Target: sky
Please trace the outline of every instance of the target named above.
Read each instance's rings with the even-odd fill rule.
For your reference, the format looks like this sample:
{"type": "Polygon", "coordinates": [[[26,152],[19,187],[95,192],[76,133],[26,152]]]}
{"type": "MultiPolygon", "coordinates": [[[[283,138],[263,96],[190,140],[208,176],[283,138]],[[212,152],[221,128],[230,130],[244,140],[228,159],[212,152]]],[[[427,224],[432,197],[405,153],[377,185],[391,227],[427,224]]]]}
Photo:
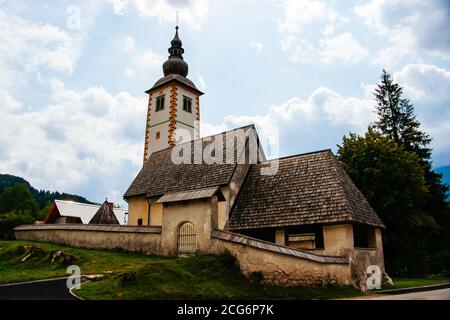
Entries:
{"type": "Polygon", "coordinates": [[[405,96],[411,100],[423,129],[432,137],[434,166],[450,165],[450,0],[370,0],[366,1],[274,0],[188,0],[66,0],[50,1],[0,0],[0,172],[22,176],[37,188],[79,194],[99,203],[105,198],[123,204],[122,196],[142,166],[147,98],[145,93],[162,75],[162,64],[168,57],[167,50],[173,37],[177,10],[179,14],[180,35],[190,71],[188,77],[206,94],[201,97],[201,134],[205,136],[255,122],[259,135],[277,130],[277,155],[283,156],[330,148],[335,151],[343,136],[351,132],[363,134],[370,122],[375,121],[373,91],[384,67],[403,86],[405,96]]]}

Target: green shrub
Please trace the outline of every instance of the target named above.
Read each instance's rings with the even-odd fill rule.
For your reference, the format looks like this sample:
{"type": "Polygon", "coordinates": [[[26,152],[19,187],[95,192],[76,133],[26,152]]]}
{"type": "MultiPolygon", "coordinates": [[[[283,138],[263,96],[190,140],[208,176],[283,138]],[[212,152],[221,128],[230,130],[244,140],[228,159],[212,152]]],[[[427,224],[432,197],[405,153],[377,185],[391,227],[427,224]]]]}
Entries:
{"type": "Polygon", "coordinates": [[[450,251],[448,250],[442,250],[434,254],[427,260],[427,264],[429,269],[429,274],[439,275],[443,276],[448,277],[450,276],[450,251]]]}
{"type": "Polygon", "coordinates": [[[14,234],[13,229],[20,225],[28,224],[32,224],[35,222],[35,218],[28,212],[22,212],[12,211],[4,214],[0,214],[0,239],[14,239],[14,234]]]}

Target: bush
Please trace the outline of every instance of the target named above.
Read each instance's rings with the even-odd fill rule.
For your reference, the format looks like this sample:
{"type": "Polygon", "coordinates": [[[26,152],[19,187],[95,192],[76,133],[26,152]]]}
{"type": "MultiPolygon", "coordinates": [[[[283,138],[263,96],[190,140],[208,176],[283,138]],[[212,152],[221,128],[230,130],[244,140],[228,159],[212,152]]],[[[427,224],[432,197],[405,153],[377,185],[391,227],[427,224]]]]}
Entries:
{"type": "Polygon", "coordinates": [[[20,225],[28,224],[32,224],[35,222],[35,218],[28,212],[21,212],[13,211],[8,213],[0,214],[0,239],[14,239],[14,233],[13,229],[20,225]]]}
{"type": "Polygon", "coordinates": [[[450,251],[448,250],[442,250],[434,254],[426,261],[429,269],[429,273],[436,275],[440,275],[445,277],[449,277],[450,275],[450,251]]]}

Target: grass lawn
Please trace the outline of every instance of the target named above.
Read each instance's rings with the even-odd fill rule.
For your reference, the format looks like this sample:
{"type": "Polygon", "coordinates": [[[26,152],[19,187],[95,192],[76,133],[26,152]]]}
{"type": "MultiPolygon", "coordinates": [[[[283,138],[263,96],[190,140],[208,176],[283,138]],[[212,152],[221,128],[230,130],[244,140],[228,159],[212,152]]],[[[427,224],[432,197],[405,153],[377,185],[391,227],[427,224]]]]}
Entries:
{"type": "Polygon", "coordinates": [[[80,266],[82,274],[101,274],[105,276],[98,280],[82,284],[82,288],[74,292],[84,299],[325,299],[353,297],[361,295],[360,291],[347,287],[287,287],[265,286],[250,280],[241,273],[236,265],[233,257],[227,254],[217,255],[205,255],[188,258],[172,258],[108,251],[80,249],[44,243],[21,241],[0,241],[0,284],[64,276],[67,264],[75,264],[80,266]],[[58,258],[52,263],[53,253],[60,250],[68,257],[69,261],[58,258]],[[37,248],[35,254],[24,262],[20,261],[29,253],[31,245],[37,248]]]}
{"type": "Polygon", "coordinates": [[[67,254],[72,255],[75,259],[69,264],[75,264],[80,266],[82,274],[94,274],[114,272],[126,272],[143,266],[150,260],[154,261],[167,260],[167,258],[152,257],[138,254],[132,254],[99,250],[91,250],[74,248],[45,243],[22,241],[6,241],[0,240],[0,284],[67,276],[66,270],[67,264],[57,259],[52,263],[51,252],[60,250],[67,254]],[[27,254],[31,245],[40,249],[37,255],[21,263],[21,261],[27,254]]]}
{"type": "Polygon", "coordinates": [[[395,278],[393,279],[394,283],[394,286],[385,286],[383,285],[382,289],[384,290],[395,289],[407,288],[424,286],[433,285],[439,284],[450,283],[450,278],[442,277],[430,277],[428,278],[395,278]]]}

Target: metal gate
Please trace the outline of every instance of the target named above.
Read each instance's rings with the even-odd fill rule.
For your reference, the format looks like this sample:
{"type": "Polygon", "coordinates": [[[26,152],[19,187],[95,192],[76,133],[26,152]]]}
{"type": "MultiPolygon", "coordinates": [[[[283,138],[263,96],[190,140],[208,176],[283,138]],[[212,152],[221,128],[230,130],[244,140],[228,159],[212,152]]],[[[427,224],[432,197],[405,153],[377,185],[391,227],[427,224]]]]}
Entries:
{"type": "Polygon", "coordinates": [[[180,226],[178,231],[177,246],[178,251],[178,255],[183,256],[190,255],[194,255],[196,251],[196,247],[197,243],[195,228],[193,224],[189,222],[187,222],[180,226]]]}

